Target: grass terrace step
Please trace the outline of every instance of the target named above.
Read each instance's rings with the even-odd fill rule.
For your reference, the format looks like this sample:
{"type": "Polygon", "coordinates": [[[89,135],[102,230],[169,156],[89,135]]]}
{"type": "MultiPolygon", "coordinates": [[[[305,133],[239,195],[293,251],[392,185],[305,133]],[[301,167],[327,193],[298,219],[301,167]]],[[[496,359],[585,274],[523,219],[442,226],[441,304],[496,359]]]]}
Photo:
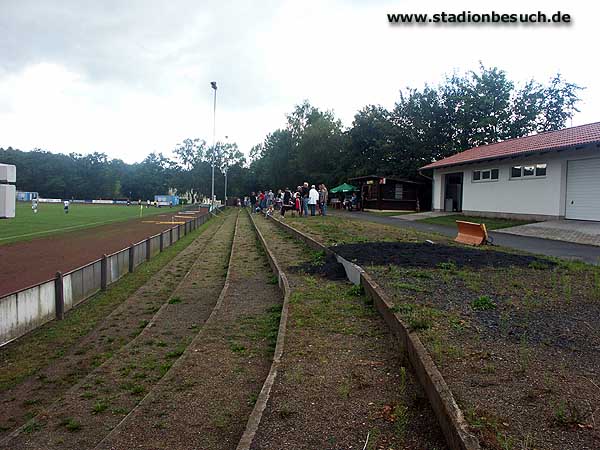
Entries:
{"type": "Polygon", "coordinates": [[[173,364],[183,353],[193,338],[201,329],[216,303],[224,283],[237,215],[231,214],[224,218],[224,223],[207,245],[183,281],[150,321],[140,323],[141,333],[107,360],[59,399],[26,424],[20,433],[0,447],[13,450],[29,448],[60,449],[77,449],[92,448],[106,436],[141,400],[168,371],[173,364]]]}
{"type": "Polygon", "coordinates": [[[96,449],[142,448],[147,449],[196,449],[211,450],[235,448],[244,430],[246,422],[269,370],[278,330],[282,296],[273,279],[266,257],[258,246],[255,234],[245,213],[239,217],[238,229],[234,240],[227,284],[220,305],[190,345],[182,357],[157,387],[96,449]]]}
{"type": "Polygon", "coordinates": [[[336,251],[365,268],[393,300],[396,312],[418,335],[429,351],[460,405],[471,428],[486,449],[506,449],[535,448],[555,450],[600,448],[599,418],[600,386],[600,268],[587,264],[534,256],[496,247],[476,248],[458,245],[443,237],[409,232],[385,225],[335,218],[286,219],[286,222],[328,245],[336,245],[336,251]],[[426,243],[425,239],[433,239],[435,244],[426,243]]]}
{"type": "Polygon", "coordinates": [[[76,383],[140,333],[144,323],[150,321],[176,288],[222,223],[222,217],[206,223],[171,246],[117,282],[67,313],[63,321],[52,321],[0,349],[0,424],[0,439],[16,428],[22,425],[49,405],[76,383]]]}
{"type": "MultiPolygon", "coordinates": [[[[317,449],[361,448],[365,448],[445,449],[445,442],[424,394],[408,367],[403,364],[403,359],[398,347],[382,320],[361,290],[348,282],[305,273],[311,265],[327,264],[322,254],[312,251],[262,217],[254,217],[270,248],[287,275],[292,289],[284,355],[267,407],[252,445],[253,449],[317,449]]],[[[337,269],[331,275],[338,276],[337,269]]]]}

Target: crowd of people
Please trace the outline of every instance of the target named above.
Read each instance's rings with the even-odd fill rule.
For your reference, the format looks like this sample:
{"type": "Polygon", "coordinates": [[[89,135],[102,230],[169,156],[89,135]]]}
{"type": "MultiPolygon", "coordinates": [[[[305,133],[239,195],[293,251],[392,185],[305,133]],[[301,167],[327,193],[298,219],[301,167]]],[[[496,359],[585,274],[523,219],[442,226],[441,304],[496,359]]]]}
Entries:
{"type": "Polygon", "coordinates": [[[262,212],[266,215],[270,215],[278,211],[282,217],[285,217],[286,212],[290,212],[294,217],[297,213],[300,217],[306,217],[310,214],[312,216],[320,215],[325,216],[327,212],[328,194],[328,190],[324,184],[314,185],[309,186],[308,182],[304,182],[302,186],[297,186],[296,190],[292,192],[291,188],[279,189],[276,194],[271,190],[265,191],[253,192],[245,200],[245,206],[251,207],[252,212],[262,212]]]}

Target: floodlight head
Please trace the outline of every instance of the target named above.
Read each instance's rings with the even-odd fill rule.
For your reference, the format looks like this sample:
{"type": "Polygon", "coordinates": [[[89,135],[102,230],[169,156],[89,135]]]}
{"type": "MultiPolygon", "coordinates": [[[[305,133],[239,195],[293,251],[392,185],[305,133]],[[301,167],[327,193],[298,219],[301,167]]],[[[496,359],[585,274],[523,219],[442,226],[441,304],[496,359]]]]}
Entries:
{"type": "Polygon", "coordinates": [[[215,90],[217,90],[217,85],[216,81],[213,81],[210,83],[212,88],[215,90]]]}

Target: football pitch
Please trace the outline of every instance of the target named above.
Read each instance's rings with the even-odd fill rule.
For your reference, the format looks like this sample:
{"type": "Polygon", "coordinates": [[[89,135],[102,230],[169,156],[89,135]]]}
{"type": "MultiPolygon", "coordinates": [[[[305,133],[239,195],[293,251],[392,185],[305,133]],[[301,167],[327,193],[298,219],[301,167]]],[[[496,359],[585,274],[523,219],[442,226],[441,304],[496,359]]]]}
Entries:
{"type": "MultiPolygon", "coordinates": [[[[37,238],[101,225],[116,222],[140,218],[140,210],[140,206],[80,204],[71,203],[68,214],[63,213],[63,203],[40,203],[38,207],[38,213],[34,214],[31,208],[31,203],[17,202],[15,219],[0,219],[0,245],[8,243],[37,238]]],[[[163,213],[175,212],[181,209],[181,207],[144,208],[141,211],[141,218],[163,213]]]]}

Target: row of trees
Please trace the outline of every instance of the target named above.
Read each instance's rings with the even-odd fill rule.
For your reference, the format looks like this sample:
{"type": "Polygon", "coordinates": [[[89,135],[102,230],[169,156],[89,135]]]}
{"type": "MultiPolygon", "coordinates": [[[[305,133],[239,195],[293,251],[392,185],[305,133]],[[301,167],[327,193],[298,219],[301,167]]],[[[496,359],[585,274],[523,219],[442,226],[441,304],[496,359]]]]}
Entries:
{"type": "Polygon", "coordinates": [[[268,135],[263,143],[253,148],[251,155],[250,173],[258,185],[295,186],[298,182],[306,179],[334,184],[352,177],[371,174],[416,177],[419,168],[434,160],[438,160],[469,148],[540,132],[561,129],[577,110],[578,93],[582,88],[557,75],[545,84],[532,80],[519,87],[509,80],[505,72],[499,69],[480,66],[479,70],[447,77],[439,86],[426,86],[422,89],[410,89],[402,92],[392,111],[378,105],[368,105],[356,113],[351,127],[345,131],[332,112],[323,112],[307,103],[298,106],[288,117],[287,126],[268,135]]]}
{"type": "Polygon", "coordinates": [[[119,198],[146,199],[174,188],[179,192],[190,192],[200,196],[209,196],[211,189],[211,168],[214,161],[216,169],[215,191],[219,199],[223,197],[222,177],[227,170],[229,176],[228,197],[238,196],[263,188],[295,187],[304,180],[331,186],[355,176],[371,174],[415,177],[420,167],[434,160],[446,157],[468,148],[535,133],[563,128],[576,111],[581,88],[557,75],[544,84],[531,80],[518,86],[508,78],[503,70],[481,66],[478,70],[449,76],[439,85],[404,90],[391,111],[379,105],[368,105],[356,113],[351,127],[346,129],[332,111],[323,111],[307,102],[297,106],[287,117],[286,125],[267,135],[264,141],[251,149],[248,162],[235,143],[217,143],[213,148],[200,138],[186,139],[175,147],[173,159],[158,153],[150,153],[141,163],[127,164],[117,159],[109,159],[104,153],[60,155],[37,149],[30,152],[0,148],[0,161],[18,166],[18,189],[36,191],[45,197],[76,198],[119,198]]]}
{"type": "MultiPolygon", "coordinates": [[[[215,158],[217,177],[223,174],[228,166],[234,180],[239,172],[244,170],[245,158],[235,144],[218,144],[215,152],[209,151],[203,141],[195,140],[187,140],[175,149],[176,159],[169,159],[161,153],[151,153],[141,163],[127,164],[118,159],[110,159],[103,152],[84,155],[72,153],[68,155],[56,154],[38,149],[27,152],[10,148],[4,149],[0,148],[0,162],[17,165],[17,190],[39,192],[41,196],[52,198],[104,199],[116,198],[151,199],[157,194],[166,194],[171,188],[181,193],[192,193],[198,197],[210,195],[212,158],[215,158]]],[[[215,185],[217,195],[222,199],[224,186],[222,182],[215,185]]]]}

